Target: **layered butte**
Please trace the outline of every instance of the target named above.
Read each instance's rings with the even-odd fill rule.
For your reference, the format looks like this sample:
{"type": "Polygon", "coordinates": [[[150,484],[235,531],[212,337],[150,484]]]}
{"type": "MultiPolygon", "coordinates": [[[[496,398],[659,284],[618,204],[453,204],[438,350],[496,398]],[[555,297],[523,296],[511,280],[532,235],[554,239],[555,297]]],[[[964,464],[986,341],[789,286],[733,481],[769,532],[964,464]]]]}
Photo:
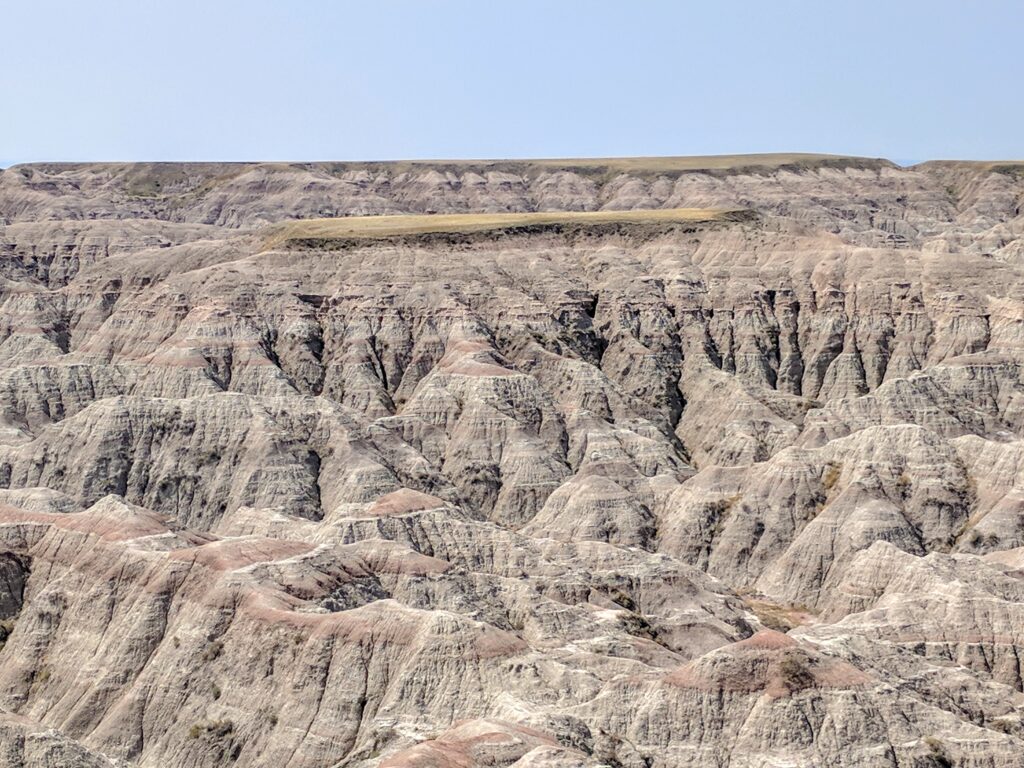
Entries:
{"type": "Polygon", "coordinates": [[[1024,164],[934,162],[903,169],[884,160],[790,155],[569,161],[261,164],[26,165],[0,171],[0,765],[39,767],[523,768],[1020,767],[1024,744],[1024,164]]]}

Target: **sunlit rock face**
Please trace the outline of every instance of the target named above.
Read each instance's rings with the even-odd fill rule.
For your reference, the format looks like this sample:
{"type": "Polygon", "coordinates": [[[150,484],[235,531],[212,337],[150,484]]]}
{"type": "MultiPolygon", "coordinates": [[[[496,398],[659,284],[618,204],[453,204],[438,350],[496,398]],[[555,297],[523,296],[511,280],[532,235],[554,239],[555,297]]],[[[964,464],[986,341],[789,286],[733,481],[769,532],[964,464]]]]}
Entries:
{"type": "Polygon", "coordinates": [[[637,161],[464,164],[156,165],[19,166],[0,176],[0,766],[445,768],[943,766],[1018,768],[1024,749],[1024,169],[1006,164],[934,163],[903,169],[884,161],[799,156],[720,163],[637,161]],[[507,226],[456,218],[339,235],[293,222],[330,216],[632,211],[631,217],[519,219],[507,226]],[[678,217],[645,216],[644,210],[701,209],[678,217]]]}

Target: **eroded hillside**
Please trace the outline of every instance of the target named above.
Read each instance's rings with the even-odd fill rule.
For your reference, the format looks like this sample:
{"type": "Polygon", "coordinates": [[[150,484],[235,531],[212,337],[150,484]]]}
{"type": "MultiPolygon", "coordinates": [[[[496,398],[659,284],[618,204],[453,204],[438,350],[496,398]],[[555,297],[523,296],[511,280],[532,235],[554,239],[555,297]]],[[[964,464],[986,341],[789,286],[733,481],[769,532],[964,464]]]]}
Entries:
{"type": "Polygon", "coordinates": [[[1015,768],[1024,749],[1024,165],[932,162],[905,170],[883,160],[764,155],[750,158],[481,163],[20,166],[0,172],[0,634],[0,764],[14,766],[533,767],[957,766],[1015,768]]]}

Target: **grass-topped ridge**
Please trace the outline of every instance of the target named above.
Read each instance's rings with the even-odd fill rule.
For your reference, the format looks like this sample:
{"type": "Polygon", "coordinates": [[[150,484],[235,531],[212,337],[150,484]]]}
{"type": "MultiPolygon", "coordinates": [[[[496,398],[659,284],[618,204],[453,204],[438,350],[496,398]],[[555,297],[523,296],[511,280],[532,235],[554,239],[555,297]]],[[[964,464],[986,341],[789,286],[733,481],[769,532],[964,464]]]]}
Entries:
{"type": "Polygon", "coordinates": [[[918,170],[936,169],[949,170],[961,170],[983,172],[1008,173],[1015,173],[1024,170],[1024,160],[930,160],[909,167],[918,170]]]}
{"type": "MultiPolygon", "coordinates": [[[[879,158],[868,158],[829,154],[805,153],[757,153],[745,154],[695,156],[651,156],[599,158],[543,158],[521,162],[544,168],[569,169],[598,169],[629,173],[665,173],[695,171],[737,171],[763,169],[773,170],[786,167],[809,169],[821,166],[833,165],[837,166],[858,165],[870,166],[881,163],[888,165],[889,161],[879,158]]],[[[517,161],[481,161],[493,163],[517,161]]]]}
{"type": "Polygon", "coordinates": [[[287,221],[270,227],[265,244],[267,248],[313,246],[319,241],[362,239],[376,239],[436,234],[462,235],[520,229],[622,225],[649,225],[747,220],[752,214],[745,209],[676,208],[616,211],[569,212],[563,211],[537,212],[407,215],[361,216],[287,221]]]}
{"type": "Polygon", "coordinates": [[[433,170],[452,174],[502,172],[533,178],[540,174],[564,171],[601,179],[627,174],[649,177],[697,172],[724,175],[742,173],[765,174],[781,170],[804,171],[822,168],[866,168],[897,167],[886,159],[810,153],[760,153],[704,156],[652,156],[589,158],[428,159],[363,161],[230,162],[28,163],[11,167],[29,175],[35,170],[48,175],[89,171],[115,179],[128,187],[156,192],[157,181],[164,192],[185,180],[215,183],[257,169],[280,172],[306,172],[334,176],[354,171],[399,175],[433,170]]]}

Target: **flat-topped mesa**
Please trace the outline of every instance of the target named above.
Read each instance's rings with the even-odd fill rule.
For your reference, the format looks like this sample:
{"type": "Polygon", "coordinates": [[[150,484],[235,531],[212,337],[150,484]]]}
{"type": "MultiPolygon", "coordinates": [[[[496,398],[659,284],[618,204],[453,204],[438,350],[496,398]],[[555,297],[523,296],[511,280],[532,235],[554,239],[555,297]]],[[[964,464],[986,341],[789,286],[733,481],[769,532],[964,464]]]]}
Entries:
{"type": "Polygon", "coordinates": [[[461,173],[498,171],[512,173],[524,173],[555,170],[590,172],[650,173],[654,174],[716,171],[728,173],[748,172],[753,170],[808,169],[817,167],[854,168],[898,167],[887,159],[816,153],[750,153],[723,155],[584,158],[462,159],[432,159],[385,161],[243,162],[47,162],[18,164],[1,170],[24,174],[35,171],[56,175],[86,171],[103,174],[141,192],[147,190],[154,194],[186,185],[195,179],[202,179],[209,184],[225,180],[234,174],[258,168],[277,170],[316,170],[334,173],[350,171],[386,172],[396,175],[422,169],[461,173]]]}
{"type": "Polygon", "coordinates": [[[677,208],[621,211],[557,211],[514,213],[409,215],[359,216],[325,219],[308,219],[283,223],[270,227],[264,242],[264,248],[334,248],[343,246],[347,242],[369,239],[417,239],[421,236],[438,235],[495,235],[502,232],[523,233],[608,231],[646,228],[650,231],[662,231],[674,225],[753,221],[757,218],[754,212],[746,209],[714,208],[677,208]]]}

